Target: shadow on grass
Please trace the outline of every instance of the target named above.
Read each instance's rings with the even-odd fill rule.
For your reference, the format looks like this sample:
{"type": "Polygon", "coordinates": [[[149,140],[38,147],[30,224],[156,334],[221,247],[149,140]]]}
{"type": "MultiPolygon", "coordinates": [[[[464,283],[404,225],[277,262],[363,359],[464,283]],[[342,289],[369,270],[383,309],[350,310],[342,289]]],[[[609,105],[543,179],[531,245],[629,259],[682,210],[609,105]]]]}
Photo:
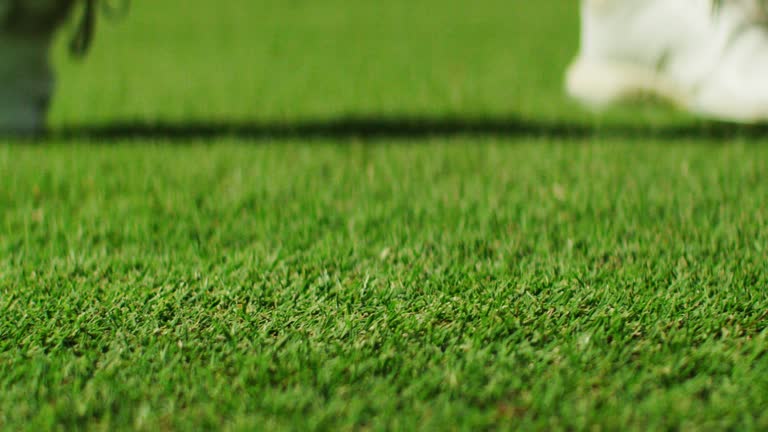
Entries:
{"type": "Polygon", "coordinates": [[[756,125],[740,125],[704,121],[679,125],[618,124],[610,123],[591,125],[587,123],[549,121],[519,118],[514,116],[477,118],[415,116],[372,117],[347,117],[318,120],[303,120],[279,122],[139,122],[117,123],[93,126],[72,126],[52,131],[43,139],[88,140],[108,142],[138,139],[145,139],[180,142],[221,138],[234,138],[250,140],[279,139],[414,139],[436,137],[471,136],[504,137],[534,137],[564,140],[582,140],[596,138],[633,138],[666,140],[679,139],[709,140],[714,142],[740,138],[755,139],[768,137],[768,124],[756,125]]]}

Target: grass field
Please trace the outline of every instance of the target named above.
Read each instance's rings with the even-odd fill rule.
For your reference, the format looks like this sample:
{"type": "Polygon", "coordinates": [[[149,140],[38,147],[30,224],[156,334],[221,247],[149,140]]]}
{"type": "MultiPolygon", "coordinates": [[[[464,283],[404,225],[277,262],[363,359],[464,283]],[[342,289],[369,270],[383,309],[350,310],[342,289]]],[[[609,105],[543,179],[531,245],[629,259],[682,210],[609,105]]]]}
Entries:
{"type": "Polygon", "coordinates": [[[579,430],[766,430],[768,418],[768,129],[701,122],[659,106],[621,108],[596,117],[563,97],[560,75],[576,48],[577,2],[418,0],[225,0],[214,5],[202,0],[137,0],[125,22],[101,22],[94,50],[83,64],[65,57],[66,29],[55,54],[61,84],[50,118],[53,136],[40,142],[0,141],[0,429],[463,430],[503,429],[579,430]]]}

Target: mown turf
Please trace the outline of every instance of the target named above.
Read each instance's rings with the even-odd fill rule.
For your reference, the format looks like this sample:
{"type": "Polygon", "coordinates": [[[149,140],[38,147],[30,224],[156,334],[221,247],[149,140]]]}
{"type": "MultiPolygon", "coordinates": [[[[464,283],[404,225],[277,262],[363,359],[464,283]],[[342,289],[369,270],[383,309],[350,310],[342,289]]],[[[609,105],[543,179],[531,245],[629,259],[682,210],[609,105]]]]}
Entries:
{"type": "Polygon", "coordinates": [[[486,0],[471,4],[457,1],[226,1],[212,8],[207,1],[136,1],[128,21],[102,26],[93,56],[81,66],[56,53],[63,83],[50,120],[56,131],[69,131],[38,143],[3,141],[0,157],[0,429],[276,430],[398,429],[473,430],[498,427],[528,429],[767,429],[768,409],[768,148],[760,130],[699,123],[661,108],[622,109],[596,119],[567,102],[560,92],[560,74],[575,46],[575,6],[486,0]],[[213,120],[235,131],[224,135],[202,123],[213,120]],[[426,117],[444,126],[421,127],[426,117]]]}

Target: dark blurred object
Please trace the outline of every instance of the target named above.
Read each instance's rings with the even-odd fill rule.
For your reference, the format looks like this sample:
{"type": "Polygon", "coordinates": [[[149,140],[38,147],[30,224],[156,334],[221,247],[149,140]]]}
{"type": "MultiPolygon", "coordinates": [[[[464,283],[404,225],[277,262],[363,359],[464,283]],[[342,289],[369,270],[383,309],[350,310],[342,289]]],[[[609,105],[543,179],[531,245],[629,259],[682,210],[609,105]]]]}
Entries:
{"type": "MultiPolygon", "coordinates": [[[[52,0],[49,2],[45,2],[22,0],[10,0],[9,4],[4,7],[9,11],[5,14],[0,14],[0,29],[3,33],[24,36],[47,36],[53,33],[59,24],[68,14],[76,0],[52,0]]],[[[87,3],[92,3],[96,0],[88,0],[87,3]]]]}

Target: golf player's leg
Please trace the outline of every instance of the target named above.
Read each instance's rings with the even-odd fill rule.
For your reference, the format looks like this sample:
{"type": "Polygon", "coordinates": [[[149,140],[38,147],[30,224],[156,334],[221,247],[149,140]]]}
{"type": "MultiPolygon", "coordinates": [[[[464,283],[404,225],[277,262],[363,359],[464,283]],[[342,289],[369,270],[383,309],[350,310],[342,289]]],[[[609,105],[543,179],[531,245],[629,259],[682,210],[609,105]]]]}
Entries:
{"type": "Polygon", "coordinates": [[[748,122],[768,120],[768,34],[763,0],[723,0],[716,6],[713,0],[583,0],[581,6],[582,31],[580,52],[567,73],[566,86],[569,93],[589,105],[601,106],[642,93],[648,93],[668,99],[697,114],[720,119],[748,122]]]}
{"type": "Polygon", "coordinates": [[[56,29],[69,10],[73,2],[69,0],[0,0],[0,133],[33,133],[41,131],[44,127],[47,109],[54,85],[54,76],[49,63],[48,52],[56,29]]]}

